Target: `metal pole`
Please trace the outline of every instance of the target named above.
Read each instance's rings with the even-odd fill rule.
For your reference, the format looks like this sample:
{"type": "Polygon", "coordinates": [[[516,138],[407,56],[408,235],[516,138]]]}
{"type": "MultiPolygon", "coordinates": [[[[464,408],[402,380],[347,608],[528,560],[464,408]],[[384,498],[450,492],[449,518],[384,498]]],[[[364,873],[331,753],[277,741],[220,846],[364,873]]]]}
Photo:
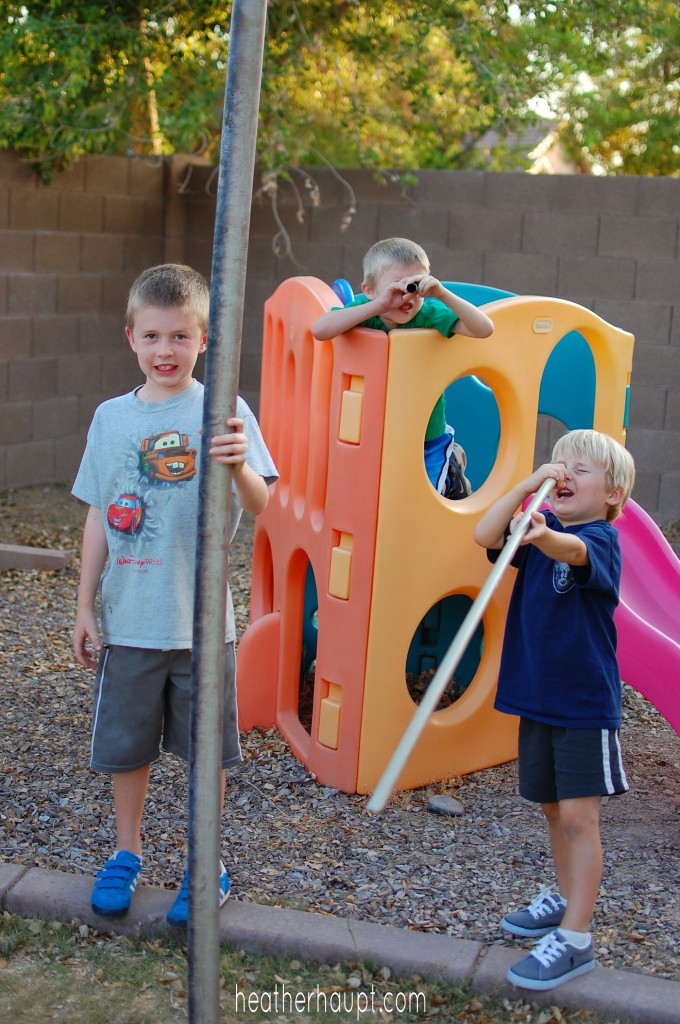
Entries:
{"type": "Polygon", "coordinates": [[[525,511],[517,526],[503,548],[492,570],[463,621],[452,643],[430,683],[419,706],[367,804],[368,811],[379,811],[384,808],[413,749],[473,636],[475,631],[504,572],[511,561],[529,524],[532,513],[537,510],[547,497],[554,483],[553,478],[545,480],[525,511]]]}
{"type": "Polygon", "coordinates": [[[222,132],[213,252],[200,474],[200,506],[198,526],[192,661],[191,760],[189,782],[189,1019],[192,1024],[220,1024],[220,947],[218,893],[221,811],[220,781],[226,605],[230,527],[232,470],[213,461],[207,453],[210,437],[225,430],[225,420],[236,411],[248,242],[267,0],[233,0],[227,76],[222,132]]]}

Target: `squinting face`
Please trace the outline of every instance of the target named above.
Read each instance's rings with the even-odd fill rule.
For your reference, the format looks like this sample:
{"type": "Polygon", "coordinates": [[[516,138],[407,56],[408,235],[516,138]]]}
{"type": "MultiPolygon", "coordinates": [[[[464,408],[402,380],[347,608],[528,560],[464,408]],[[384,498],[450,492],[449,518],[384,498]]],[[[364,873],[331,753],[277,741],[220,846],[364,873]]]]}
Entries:
{"type": "Polygon", "coordinates": [[[137,356],[140,367],[146,377],[146,400],[160,401],[180,392],[191,384],[193,371],[199,354],[205,351],[207,338],[203,332],[196,315],[175,307],[159,307],[147,306],[140,309],[135,316],[133,327],[125,330],[130,345],[137,356]]]}
{"type": "Polygon", "coordinates": [[[608,509],[619,502],[621,495],[621,487],[610,490],[607,484],[605,468],[586,456],[580,455],[558,460],[565,466],[565,481],[555,486],[551,492],[550,499],[555,513],[562,525],[575,525],[600,519],[606,519],[608,509]]]}
{"type": "MultiPolygon", "coordinates": [[[[408,279],[421,278],[426,275],[426,270],[417,262],[416,264],[397,264],[386,269],[377,280],[374,289],[364,285],[364,292],[370,299],[381,295],[391,284],[408,279]]],[[[415,293],[403,292],[402,301],[380,315],[385,324],[395,328],[408,322],[416,316],[423,304],[423,297],[415,293]]]]}

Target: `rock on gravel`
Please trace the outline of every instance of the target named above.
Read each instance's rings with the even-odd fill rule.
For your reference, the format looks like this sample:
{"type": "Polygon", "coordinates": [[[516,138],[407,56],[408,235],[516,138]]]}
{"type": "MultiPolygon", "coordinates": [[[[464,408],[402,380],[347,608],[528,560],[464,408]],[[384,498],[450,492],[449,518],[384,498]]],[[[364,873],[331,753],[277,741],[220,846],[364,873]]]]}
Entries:
{"type": "MultiPolygon", "coordinates": [[[[274,730],[255,730],[242,737],[244,764],[229,777],[223,825],[223,849],[236,899],[281,905],[494,943],[513,942],[499,930],[498,921],[508,908],[522,906],[553,873],[541,812],[517,797],[515,763],[394,796],[380,815],[366,813],[364,796],[348,795],[319,785],[274,730]],[[456,817],[427,810],[430,798],[444,796],[458,800],[462,812],[456,817]]],[[[2,670],[0,750],[0,852],[4,861],[92,874],[110,854],[114,840],[110,783],[88,770],[92,676],[75,663],[69,644],[78,578],[78,551],[84,511],[64,487],[50,486],[0,494],[0,542],[60,548],[72,555],[65,569],[2,572],[0,639],[2,670]]],[[[601,821],[606,864],[595,919],[597,953],[602,964],[680,979],[679,737],[649,703],[625,686],[624,758],[632,792],[604,803],[601,821]]],[[[144,823],[146,882],[175,888],[181,880],[186,843],[186,772],[181,761],[166,755],[154,767],[144,823]]],[[[247,626],[252,522],[246,520],[231,551],[230,571],[239,631],[247,626]]]]}

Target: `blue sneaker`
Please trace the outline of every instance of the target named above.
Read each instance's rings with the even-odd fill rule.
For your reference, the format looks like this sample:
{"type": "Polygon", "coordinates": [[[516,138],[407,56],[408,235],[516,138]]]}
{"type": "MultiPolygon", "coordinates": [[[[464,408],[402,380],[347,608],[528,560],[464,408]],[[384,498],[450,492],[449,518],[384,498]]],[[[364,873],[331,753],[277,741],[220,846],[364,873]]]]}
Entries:
{"type": "Polygon", "coordinates": [[[593,969],[595,965],[595,960],[592,939],[583,950],[573,946],[559,930],[556,930],[541,938],[530,954],[512,966],[507,973],[507,979],[518,987],[536,991],[550,990],[593,969]]]}
{"type": "Polygon", "coordinates": [[[558,927],[562,920],[566,909],[566,902],[560,894],[551,890],[546,887],[542,887],[538,895],[527,908],[504,915],[500,926],[505,930],[515,935],[539,938],[553,931],[558,927]]]}
{"type": "Polygon", "coordinates": [[[99,915],[107,917],[119,917],[127,913],[136,887],[142,864],[141,857],[127,850],[120,850],[109,859],[103,868],[98,872],[92,894],[91,901],[92,910],[99,915]]]}
{"type": "MultiPolygon", "coordinates": [[[[166,918],[167,922],[173,927],[186,928],[188,924],[189,908],[189,886],[188,871],[185,870],[180,890],[166,918]]],[[[224,864],[220,860],[219,894],[219,908],[225,903],[230,893],[230,880],[224,864]]]]}

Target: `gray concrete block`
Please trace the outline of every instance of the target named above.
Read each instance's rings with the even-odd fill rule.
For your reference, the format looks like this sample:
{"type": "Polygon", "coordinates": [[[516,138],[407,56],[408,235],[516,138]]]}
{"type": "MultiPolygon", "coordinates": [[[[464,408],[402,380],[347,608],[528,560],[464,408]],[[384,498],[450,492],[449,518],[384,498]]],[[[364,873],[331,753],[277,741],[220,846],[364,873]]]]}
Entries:
{"type": "Polygon", "coordinates": [[[18,487],[28,486],[54,480],[54,441],[46,440],[15,444],[6,448],[6,460],[7,486],[18,487]]]}
{"type": "Polygon", "coordinates": [[[81,237],[79,233],[70,233],[59,231],[36,231],[35,236],[35,270],[40,273],[62,272],[69,273],[77,273],[82,270],[81,259],[81,237]]]}
{"type": "MultiPolygon", "coordinates": [[[[645,468],[644,462],[636,460],[636,477],[632,497],[640,505],[651,515],[658,510],[661,476],[661,472],[657,470],[649,470],[645,468]]],[[[628,439],[627,446],[635,460],[636,454],[628,439]]]]}
{"type": "Polygon", "coordinates": [[[674,382],[680,381],[680,347],[665,345],[660,346],[648,345],[636,345],[633,352],[633,368],[631,382],[631,388],[641,384],[662,389],[672,386],[674,382]]]}
{"type": "Polygon", "coordinates": [[[104,195],[95,195],[79,191],[61,193],[59,200],[58,229],[69,231],[81,231],[91,233],[101,231],[103,223],[104,201],[104,195]]]}
{"type": "Polygon", "coordinates": [[[61,436],[54,450],[55,480],[71,482],[75,479],[86,444],[86,433],[76,433],[61,436]]]}
{"type": "Polygon", "coordinates": [[[460,209],[454,208],[450,210],[449,225],[449,244],[452,249],[457,249],[466,254],[470,252],[516,252],[522,248],[522,215],[520,209],[490,211],[471,208],[460,209]]]}
{"type": "Polygon", "coordinates": [[[672,222],[674,213],[676,218],[680,209],[680,179],[667,177],[643,176],[638,179],[638,200],[637,209],[639,214],[646,216],[656,216],[669,218],[672,222]]]}
{"type": "Polygon", "coordinates": [[[593,254],[597,251],[598,233],[598,218],[593,215],[580,215],[576,214],[562,215],[549,212],[525,211],[523,219],[523,227],[522,250],[526,252],[542,252],[556,254],[568,253],[593,254]]]}
{"type": "MultiPolygon", "coordinates": [[[[74,353],[79,349],[80,318],[76,315],[69,316],[53,314],[55,315],[37,316],[32,319],[33,336],[32,357],[57,357],[69,352],[74,353]]],[[[96,324],[92,324],[88,333],[88,337],[98,336],[104,326],[99,320],[96,324]]],[[[108,344],[110,345],[112,339],[109,335],[108,344]]],[[[92,313],[92,319],[97,314],[92,313]]]]}
{"type": "Polygon", "coordinates": [[[631,259],[595,256],[565,255],[560,257],[557,295],[564,297],[576,294],[588,294],[608,299],[633,298],[635,283],[635,261],[631,259]]]}
{"type": "Polygon", "coordinates": [[[28,546],[0,544],[0,570],[13,569],[37,569],[41,568],[58,569],[62,568],[70,561],[67,553],[51,549],[36,548],[28,546]]]}
{"type": "Polygon", "coordinates": [[[435,244],[446,245],[449,237],[449,211],[404,203],[400,204],[382,205],[379,211],[378,223],[379,238],[398,237],[406,237],[419,242],[426,247],[435,244]]]}
{"type": "Polygon", "coordinates": [[[56,392],[55,381],[58,362],[56,358],[49,358],[20,360],[9,364],[9,395],[10,401],[33,401],[49,399],[55,396],[56,392]]]}
{"type": "Polygon", "coordinates": [[[294,956],[328,963],[359,960],[390,967],[394,971],[416,971],[423,976],[445,978],[452,981],[469,981],[484,947],[480,943],[353,920],[238,902],[224,905],[220,917],[220,937],[236,948],[250,952],[294,956]]]}
{"type": "Polygon", "coordinates": [[[671,259],[675,257],[677,226],[675,218],[628,215],[630,216],[601,216],[600,221],[598,252],[603,255],[629,257],[634,250],[635,257],[649,257],[671,259]]]}
{"type": "Polygon", "coordinates": [[[10,192],[9,203],[9,227],[19,230],[55,230],[58,222],[58,211],[59,195],[57,191],[38,188],[34,191],[19,189],[14,189],[10,192]]]}
{"type": "Polygon", "coordinates": [[[626,299],[611,300],[596,298],[594,305],[594,311],[609,323],[633,334],[636,340],[636,346],[649,344],[664,345],[670,343],[672,307],[670,304],[635,301],[626,299]]]}
{"type": "Polygon", "coordinates": [[[680,391],[674,389],[668,393],[665,412],[664,429],[680,434],[680,391]]]}
{"type": "Polygon", "coordinates": [[[56,313],[57,291],[57,280],[55,274],[19,273],[8,274],[7,312],[12,316],[44,314],[56,313]]]}
{"type": "Polygon", "coordinates": [[[5,271],[31,273],[34,269],[34,236],[32,232],[21,230],[2,230],[2,246],[0,250],[0,270],[5,271]]]}
{"type": "Polygon", "coordinates": [[[471,207],[484,208],[485,173],[481,171],[453,171],[430,169],[417,171],[418,184],[406,187],[406,195],[417,203],[442,209],[467,209],[471,207]]]}
{"type": "Polygon", "coordinates": [[[0,361],[17,361],[30,360],[35,354],[34,346],[32,340],[32,323],[29,315],[21,315],[14,317],[5,316],[0,318],[0,361]]]}
{"type": "Polygon", "coordinates": [[[548,179],[552,176],[537,175],[533,176],[520,172],[511,173],[486,173],[484,180],[484,195],[483,206],[488,210],[496,210],[501,208],[543,210],[554,209],[555,182],[548,179]]]}
{"type": "Polygon", "coordinates": [[[635,427],[655,429],[659,430],[664,428],[664,420],[667,398],[667,392],[663,389],[656,386],[641,384],[636,381],[631,388],[629,423],[635,427]]]}
{"type": "Polygon", "coordinates": [[[627,439],[627,445],[639,468],[663,473],[680,470],[680,436],[676,434],[670,434],[663,431],[644,428],[635,428],[631,427],[628,432],[627,439]]]}
{"type": "Polygon", "coordinates": [[[41,440],[58,438],[60,444],[63,437],[74,433],[77,428],[78,406],[78,399],[74,396],[53,398],[33,403],[33,425],[32,440],[41,440]]]}
{"type": "Polygon", "coordinates": [[[33,405],[30,401],[8,403],[4,402],[0,404],[0,445],[13,445],[19,442],[27,442],[32,439],[33,405]]]}
{"type": "Polygon", "coordinates": [[[484,256],[484,272],[483,283],[522,295],[555,295],[557,286],[558,259],[556,255],[544,254],[514,253],[510,254],[491,253],[484,256]]]}
{"type": "Polygon", "coordinates": [[[680,472],[676,471],[662,474],[660,489],[658,509],[663,521],[669,519],[680,520],[680,472]]]}
{"type": "Polygon", "coordinates": [[[637,260],[637,269],[634,299],[650,302],[677,303],[680,292],[680,261],[649,258],[642,258],[637,260]]]}
{"type": "Polygon", "coordinates": [[[311,241],[342,245],[349,244],[362,246],[367,250],[378,238],[379,205],[362,203],[360,211],[356,210],[352,215],[349,211],[349,202],[330,207],[325,205],[309,210],[306,216],[306,221],[309,227],[311,241]]]}
{"type": "Polygon", "coordinates": [[[98,155],[88,159],[86,167],[86,189],[91,193],[101,193],[108,194],[112,193],[127,194],[129,190],[130,176],[130,166],[133,161],[120,157],[104,155],[98,155]]]}
{"type": "Polygon", "coordinates": [[[70,922],[76,919],[103,933],[137,936],[168,931],[165,916],[176,894],[140,884],[135,891],[133,908],[124,918],[103,918],[92,911],[90,902],[94,878],[90,876],[33,868],[28,871],[12,888],[6,895],[5,909],[12,913],[25,917],[43,920],[60,920],[70,922]]]}

